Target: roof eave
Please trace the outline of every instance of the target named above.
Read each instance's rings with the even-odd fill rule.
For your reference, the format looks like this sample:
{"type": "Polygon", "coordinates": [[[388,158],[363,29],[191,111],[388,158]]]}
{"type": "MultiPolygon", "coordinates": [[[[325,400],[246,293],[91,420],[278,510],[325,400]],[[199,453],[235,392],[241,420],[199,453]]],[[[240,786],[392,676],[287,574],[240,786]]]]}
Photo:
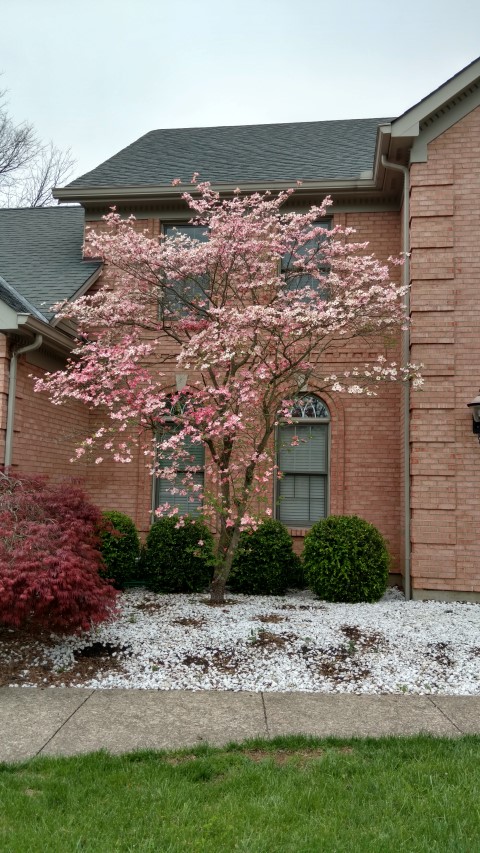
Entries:
{"type": "Polygon", "coordinates": [[[451,78],[392,122],[392,138],[399,137],[417,137],[420,131],[420,124],[450,101],[469,89],[480,77],[480,57],[451,78]]]}
{"type": "MultiPolygon", "coordinates": [[[[0,276],[0,285],[11,294],[11,295],[21,307],[24,310],[19,310],[19,314],[31,314],[41,321],[48,322],[46,316],[38,309],[2,276],[0,276]]],[[[0,292],[0,299],[2,298],[0,292]]]]}
{"type": "Polygon", "coordinates": [[[0,332],[8,336],[12,336],[16,339],[20,338],[23,340],[33,338],[36,334],[41,334],[45,343],[48,347],[64,355],[68,354],[72,349],[74,345],[74,339],[73,335],[67,334],[58,329],[53,328],[48,322],[40,320],[32,315],[25,312],[18,312],[2,303],[7,310],[0,311],[0,332]]]}
{"type": "Polygon", "coordinates": [[[34,335],[38,334],[42,334],[44,342],[48,347],[64,355],[68,354],[72,349],[74,345],[74,337],[61,331],[61,330],[54,328],[48,323],[43,323],[30,315],[22,327],[22,336],[26,330],[34,335]]]}
{"type": "MultiPolygon", "coordinates": [[[[61,202],[77,201],[81,203],[108,201],[114,199],[118,201],[153,201],[170,200],[178,197],[185,192],[194,194],[198,192],[198,186],[186,184],[181,187],[161,185],[77,187],[54,188],[53,196],[61,202]]],[[[301,185],[295,187],[296,194],[303,195],[318,193],[362,191],[375,189],[375,183],[371,176],[346,179],[330,179],[318,181],[303,181],[301,185]]],[[[295,185],[295,181],[260,181],[255,183],[249,182],[240,182],[242,192],[247,193],[267,190],[278,192],[288,189],[295,185]]],[[[239,182],[231,183],[212,183],[212,189],[223,195],[233,194],[239,182]]]]}

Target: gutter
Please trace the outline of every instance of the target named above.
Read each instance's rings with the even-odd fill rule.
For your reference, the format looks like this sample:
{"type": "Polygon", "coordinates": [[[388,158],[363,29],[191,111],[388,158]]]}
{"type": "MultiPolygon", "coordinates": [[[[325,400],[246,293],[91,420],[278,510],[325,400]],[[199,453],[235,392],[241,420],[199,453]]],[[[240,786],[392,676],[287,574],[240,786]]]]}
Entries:
{"type": "MultiPolygon", "coordinates": [[[[79,201],[86,202],[119,200],[166,200],[179,199],[182,192],[199,193],[196,185],[185,184],[180,187],[162,185],[154,186],[150,185],[110,186],[91,187],[85,186],[58,188],[53,188],[52,193],[53,197],[61,202],[79,201]]],[[[313,192],[324,193],[357,190],[373,190],[378,188],[371,172],[366,176],[354,177],[350,179],[335,179],[319,181],[303,181],[302,185],[296,189],[296,195],[300,196],[313,192]]],[[[242,193],[255,192],[268,190],[279,191],[291,188],[294,181],[277,181],[273,180],[262,182],[241,182],[242,193]]],[[[230,183],[217,183],[212,185],[212,189],[222,194],[233,193],[236,184],[230,183]]]]}
{"type": "MultiPolygon", "coordinates": [[[[53,324],[37,321],[33,316],[28,316],[28,320],[24,327],[36,335],[41,335],[50,349],[62,355],[70,354],[75,344],[74,333],[68,333],[59,328],[52,325],[53,324]]],[[[0,327],[0,331],[4,331],[0,327]]]]}
{"type": "Polygon", "coordinates": [[[17,366],[18,356],[29,351],[35,350],[39,348],[43,341],[43,335],[36,333],[33,343],[18,349],[14,349],[10,361],[6,427],[5,442],[4,468],[7,472],[11,464],[12,456],[13,436],[15,405],[17,366]]]}
{"type": "MultiPolygon", "coordinates": [[[[404,587],[406,601],[411,598],[411,540],[410,465],[410,383],[405,382],[402,404],[404,423],[403,433],[404,475],[404,587]]],[[[381,160],[383,168],[396,170],[402,172],[404,177],[403,206],[403,228],[402,251],[404,256],[403,275],[403,284],[406,288],[404,298],[404,307],[405,317],[410,321],[410,249],[409,230],[410,212],[409,195],[410,187],[408,167],[395,163],[389,162],[383,154],[381,160]]],[[[408,324],[402,335],[402,360],[404,368],[408,363],[410,358],[410,332],[408,324]]]]}

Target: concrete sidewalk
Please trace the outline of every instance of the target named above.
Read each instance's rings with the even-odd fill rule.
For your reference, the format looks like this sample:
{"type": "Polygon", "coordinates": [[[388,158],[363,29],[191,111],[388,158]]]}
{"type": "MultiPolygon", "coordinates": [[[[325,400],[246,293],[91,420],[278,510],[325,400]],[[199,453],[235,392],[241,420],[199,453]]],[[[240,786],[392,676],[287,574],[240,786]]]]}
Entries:
{"type": "Polygon", "coordinates": [[[193,746],[205,742],[218,746],[258,736],[270,738],[280,735],[293,734],[342,737],[429,734],[440,736],[456,736],[469,733],[480,733],[480,696],[368,696],[343,694],[158,691],[146,690],[95,690],[79,688],[5,688],[0,688],[0,761],[21,761],[37,755],[69,755],[105,749],[114,754],[143,748],[170,749],[193,746]]]}

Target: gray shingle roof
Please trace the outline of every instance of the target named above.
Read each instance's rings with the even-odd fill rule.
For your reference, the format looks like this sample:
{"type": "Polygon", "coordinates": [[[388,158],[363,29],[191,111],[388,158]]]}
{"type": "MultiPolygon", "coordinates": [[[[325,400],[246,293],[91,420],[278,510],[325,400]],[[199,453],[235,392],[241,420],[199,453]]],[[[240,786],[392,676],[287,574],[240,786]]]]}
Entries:
{"type": "Polygon", "coordinates": [[[26,299],[12,287],[8,283],[4,278],[0,276],[0,299],[18,313],[28,313],[45,322],[47,320],[46,316],[39,311],[26,299]]]}
{"type": "Polygon", "coordinates": [[[282,181],[340,179],[355,179],[363,171],[372,168],[376,138],[377,126],[391,119],[364,119],[239,126],[155,130],[148,133],[91,171],[71,182],[68,187],[76,187],[170,185],[172,180],[178,177],[187,184],[196,170],[202,179],[218,183],[254,183],[264,181],[282,181]]]}
{"type": "Polygon", "coordinates": [[[71,297],[101,265],[96,261],[83,261],[82,248],[84,232],[84,209],[79,207],[50,207],[44,208],[0,209],[0,274],[17,293],[29,302],[48,319],[54,315],[48,310],[54,302],[71,297]]]}

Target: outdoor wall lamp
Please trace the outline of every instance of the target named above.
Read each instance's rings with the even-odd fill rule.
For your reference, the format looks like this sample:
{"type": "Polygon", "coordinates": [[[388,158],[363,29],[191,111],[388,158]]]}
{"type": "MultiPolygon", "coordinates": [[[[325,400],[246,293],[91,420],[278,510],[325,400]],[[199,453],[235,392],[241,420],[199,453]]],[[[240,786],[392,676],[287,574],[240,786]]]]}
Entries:
{"type": "Polygon", "coordinates": [[[299,392],[306,392],[308,389],[308,374],[298,372],[294,374],[294,379],[297,384],[299,392]]]}
{"type": "Polygon", "coordinates": [[[187,383],[188,379],[188,373],[180,372],[175,373],[176,390],[180,393],[185,387],[187,383]]]}
{"type": "Polygon", "coordinates": [[[469,403],[466,405],[471,409],[473,418],[473,433],[477,435],[480,443],[480,393],[469,403]]]}

